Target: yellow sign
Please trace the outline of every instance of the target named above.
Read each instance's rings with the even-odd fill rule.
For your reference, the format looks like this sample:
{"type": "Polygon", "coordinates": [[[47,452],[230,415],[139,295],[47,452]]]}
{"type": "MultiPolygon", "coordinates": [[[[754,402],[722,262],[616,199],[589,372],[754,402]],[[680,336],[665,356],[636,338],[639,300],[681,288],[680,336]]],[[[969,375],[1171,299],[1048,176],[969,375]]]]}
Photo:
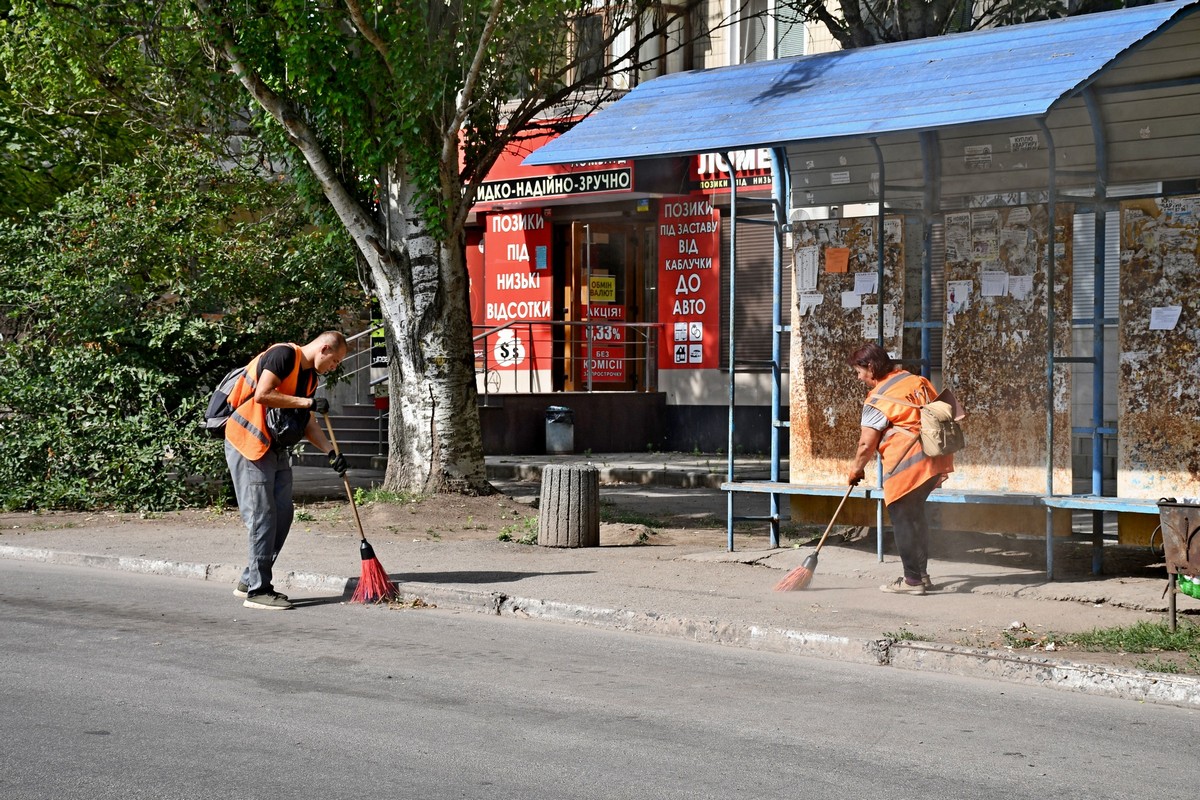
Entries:
{"type": "Polygon", "coordinates": [[[611,303],[616,301],[616,280],[615,276],[606,276],[594,275],[590,278],[588,302],[611,303]]]}

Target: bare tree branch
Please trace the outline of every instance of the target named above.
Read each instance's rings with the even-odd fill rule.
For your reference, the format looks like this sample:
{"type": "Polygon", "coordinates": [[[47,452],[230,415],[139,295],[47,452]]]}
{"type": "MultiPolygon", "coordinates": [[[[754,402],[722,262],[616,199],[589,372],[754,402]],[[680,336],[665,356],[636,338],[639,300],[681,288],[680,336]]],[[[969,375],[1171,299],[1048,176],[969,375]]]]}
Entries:
{"type": "Polygon", "coordinates": [[[251,69],[240,56],[232,35],[224,24],[214,17],[211,0],[195,0],[197,7],[212,19],[220,38],[216,45],[234,74],[257,103],[280,124],[289,140],[302,155],[322,190],[349,233],[364,254],[374,253],[376,259],[386,257],[370,215],[346,188],[325,153],[316,134],[303,120],[288,101],[270,88],[258,73],[251,69]]]}
{"type": "Polygon", "coordinates": [[[362,10],[358,0],[344,0],[351,18],[354,25],[363,36],[375,49],[381,55],[383,62],[390,74],[395,75],[393,68],[390,62],[390,47],[367,20],[362,10]]]}
{"type": "Polygon", "coordinates": [[[459,144],[459,133],[471,108],[475,103],[474,94],[503,6],[503,0],[493,0],[489,16],[481,32],[475,54],[457,98],[455,114],[445,133],[443,144],[443,163],[452,163],[457,157],[457,151],[459,144]]]}

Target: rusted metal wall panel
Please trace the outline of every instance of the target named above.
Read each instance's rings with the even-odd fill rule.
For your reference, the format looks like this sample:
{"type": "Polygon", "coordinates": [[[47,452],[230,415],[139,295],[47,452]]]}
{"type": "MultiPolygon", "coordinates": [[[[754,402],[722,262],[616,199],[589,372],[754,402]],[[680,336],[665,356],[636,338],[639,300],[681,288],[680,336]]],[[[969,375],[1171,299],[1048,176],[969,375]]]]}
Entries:
{"type": "Polygon", "coordinates": [[[1165,496],[1200,497],[1200,287],[1200,196],[1127,201],[1121,205],[1121,304],[1119,318],[1120,353],[1118,447],[1118,494],[1123,497],[1156,499],[1165,496]],[[1170,324],[1178,307],[1178,321],[1170,324]]]}
{"type": "MultiPolygon", "coordinates": [[[[878,293],[859,294],[860,307],[844,307],[843,293],[855,293],[857,273],[877,274],[878,262],[876,237],[877,217],[796,223],[793,239],[794,254],[801,264],[810,256],[816,256],[816,289],[806,289],[801,278],[795,276],[792,303],[792,347],[790,393],[790,480],[795,483],[842,484],[859,435],[861,411],[866,389],[845,361],[849,353],[866,341],[875,341],[878,312],[878,293]],[[849,250],[847,272],[828,272],[830,250],[849,250]],[[811,304],[818,294],[821,302],[811,304]]],[[[884,346],[894,354],[900,354],[904,308],[903,221],[899,216],[885,219],[885,273],[882,288],[884,295],[884,346]]]]}
{"type": "MultiPolygon", "coordinates": [[[[1048,213],[1046,205],[978,209],[945,215],[946,261],[946,311],[943,347],[945,384],[952,388],[970,414],[963,424],[968,447],[956,455],[956,472],[948,486],[957,489],[1043,493],[1046,488],[1047,443],[1046,416],[1047,315],[1046,296],[1047,283],[1046,244],[1048,213]]],[[[1056,231],[1056,262],[1055,273],[1056,353],[1070,353],[1071,208],[1059,204],[1056,231]]],[[[1055,377],[1054,492],[1071,492],[1069,379],[1064,368],[1055,377]]]]}

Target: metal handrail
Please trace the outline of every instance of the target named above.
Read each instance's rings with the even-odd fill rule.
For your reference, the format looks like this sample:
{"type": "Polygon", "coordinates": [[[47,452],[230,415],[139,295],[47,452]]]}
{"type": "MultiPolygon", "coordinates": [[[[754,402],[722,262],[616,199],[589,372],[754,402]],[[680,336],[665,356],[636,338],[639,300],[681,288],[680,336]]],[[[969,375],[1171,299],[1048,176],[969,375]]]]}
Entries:
{"type": "MultiPolygon", "coordinates": [[[[656,362],[657,356],[655,333],[664,326],[661,322],[617,322],[609,320],[570,321],[562,320],[537,320],[519,319],[489,328],[473,335],[472,343],[485,342],[484,346],[475,350],[477,374],[489,375],[493,370],[490,364],[491,348],[486,346],[487,339],[502,331],[518,326],[523,326],[527,333],[527,340],[532,342],[534,326],[559,327],[563,328],[574,327],[592,328],[603,327],[624,329],[641,338],[641,343],[647,348],[643,357],[621,357],[622,362],[647,362],[646,376],[650,375],[649,365],[656,362]]],[[[534,391],[534,359],[527,359],[527,387],[530,392],[534,391]]],[[[485,403],[491,392],[489,381],[484,379],[483,392],[485,403]]],[[[586,391],[592,391],[592,371],[586,371],[588,385],[586,391]]],[[[620,345],[636,345],[640,342],[624,341],[620,345]]]]}

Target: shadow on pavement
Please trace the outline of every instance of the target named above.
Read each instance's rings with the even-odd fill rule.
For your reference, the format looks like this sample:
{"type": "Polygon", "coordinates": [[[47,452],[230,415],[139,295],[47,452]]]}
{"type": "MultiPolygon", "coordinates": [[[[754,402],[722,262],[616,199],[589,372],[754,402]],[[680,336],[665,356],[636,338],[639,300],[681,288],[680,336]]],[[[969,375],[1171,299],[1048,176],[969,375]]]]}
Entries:
{"type": "MultiPolygon", "coordinates": [[[[451,572],[404,573],[388,575],[395,582],[460,584],[485,584],[514,582],[529,578],[547,576],[591,575],[594,571],[567,571],[546,573],[542,572],[481,571],[455,571],[451,572]]],[[[348,591],[353,592],[353,585],[357,585],[357,579],[353,579],[348,591]]]]}

